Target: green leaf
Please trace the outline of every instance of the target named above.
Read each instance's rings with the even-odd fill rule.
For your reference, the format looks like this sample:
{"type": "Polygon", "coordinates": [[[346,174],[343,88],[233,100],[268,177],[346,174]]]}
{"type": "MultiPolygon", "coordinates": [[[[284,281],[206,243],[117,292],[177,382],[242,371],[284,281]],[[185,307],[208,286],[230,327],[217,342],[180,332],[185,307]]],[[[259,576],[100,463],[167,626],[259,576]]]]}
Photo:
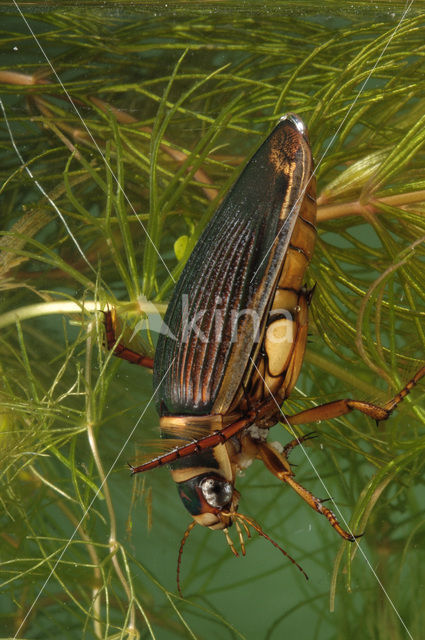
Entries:
{"type": "Polygon", "coordinates": [[[181,235],[174,243],[174,250],[176,257],[178,261],[181,261],[184,256],[188,243],[189,239],[187,235],[181,235]]]}

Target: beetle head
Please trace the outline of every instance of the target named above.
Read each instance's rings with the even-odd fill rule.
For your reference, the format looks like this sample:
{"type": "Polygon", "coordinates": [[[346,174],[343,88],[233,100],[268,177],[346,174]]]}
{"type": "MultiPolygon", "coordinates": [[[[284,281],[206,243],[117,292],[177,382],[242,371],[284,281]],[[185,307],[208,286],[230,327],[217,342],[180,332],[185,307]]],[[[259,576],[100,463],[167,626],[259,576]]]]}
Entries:
{"type": "Polygon", "coordinates": [[[177,484],[179,494],[183,503],[198,524],[214,529],[222,529],[226,528],[232,524],[232,518],[224,513],[233,512],[237,510],[239,499],[239,492],[236,491],[233,484],[217,473],[204,473],[177,484]]]}
{"type": "Polygon", "coordinates": [[[180,581],[180,572],[183,549],[190,533],[195,526],[197,522],[212,529],[222,529],[229,545],[234,555],[239,555],[228,532],[227,528],[234,521],[239,538],[242,554],[245,555],[245,544],[242,531],[239,522],[243,525],[247,538],[251,538],[249,528],[250,526],[278,549],[302,572],[307,580],[307,575],[300,565],[278,544],[262,530],[261,526],[252,519],[236,511],[239,498],[239,494],[230,483],[216,474],[207,473],[196,477],[189,481],[183,482],[179,485],[189,485],[199,498],[201,492],[203,501],[206,505],[205,510],[195,515],[189,508],[188,496],[183,496],[181,492],[183,488],[179,487],[180,494],[185,505],[192,514],[194,519],[187,528],[180,543],[177,565],[177,584],[178,592],[182,596],[180,581]],[[229,497],[231,489],[233,492],[227,505],[230,510],[226,511],[226,507],[213,507],[206,499],[215,504],[223,502],[229,497]],[[233,510],[231,504],[235,505],[233,510]]]}

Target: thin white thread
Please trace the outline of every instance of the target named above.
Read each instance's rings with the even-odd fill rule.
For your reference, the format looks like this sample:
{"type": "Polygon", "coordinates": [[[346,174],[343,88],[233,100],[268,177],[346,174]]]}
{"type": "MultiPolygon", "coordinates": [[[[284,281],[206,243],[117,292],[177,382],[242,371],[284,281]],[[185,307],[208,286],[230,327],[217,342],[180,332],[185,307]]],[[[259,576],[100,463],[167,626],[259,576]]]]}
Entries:
{"type": "MultiPolygon", "coordinates": [[[[152,401],[157,390],[155,390],[130,432],[128,436],[110,467],[94,496],[59,556],[22,621],[14,636],[15,640],[45,588],[80,527],[125,448],[152,401]]],[[[16,1],[12,0],[16,8],[42,53],[68,99],[73,107],[115,181],[139,222],[174,283],[175,281],[158,250],[146,230],[143,224],[98,145],[66,89],[48,57],[16,1]]],[[[77,240],[72,233],[65,219],[57,206],[34,176],[25,162],[15,142],[1,98],[0,103],[13,147],[20,161],[30,177],[58,214],[79,252],[90,268],[95,271],[82,250],[77,240]]],[[[157,388],[159,387],[172,365],[172,361],[157,388]]]]}
{"type": "Polygon", "coordinates": [[[125,448],[132,437],[138,425],[142,419],[153,399],[156,393],[169,371],[175,360],[172,360],[167,370],[156,388],[153,392],[151,397],[142,412],[132,428],[124,443],[115,458],[87,508],[81,518],[60,554],[54,564],[49,574],[40,588],[38,593],[27,612],[16,632],[13,640],[16,640],[19,633],[48,583],[54,573],[62,558],[66,552],[94,503],[125,448]]]}
{"type": "Polygon", "coordinates": [[[3,102],[0,97],[0,105],[12,145],[23,167],[31,179],[56,212],[61,220],[65,228],[83,259],[93,272],[96,274],[96,271],[84,253],[77,240],[71,230],[64,216],[56,204],[35,177],[29,168],[16,144],[10,125],[3,102]]]}
{"type": "MultiPolygon", "coordinates": [[[[396,27],[386,43],[372,68],[360,88],[358,92],[337,129],[331,138],[322,155],[315,167],[305,187],[297,199],[287,217],[286,220],[290,220],[291,215],[299,203],[304,197],[306,191],[311,181],[338,135],[346,120],[359,99],[372,75],[388,47],[398,31],[414,0],[410,0],[409,4],[405,9],[396,27]]],[[[252,277],[251,282],[253,281],[258,271],[271,251],[273,246],[276,241],[286,228],[285,223],[277,234],[252,277]]],[[[294,225],[296,220],[292,220],[292,228],[294,225]]]]}
{"type": "Polygon", "coordinates": [[[85,129],[108,170],[116,183],[118,187],[139,223],[158,256],[170,277],[174,283],[176,282],[173,276],[167,266],[158,249],[146,229],[140,217],[137,213],[133,205],[125,192],[112,168],[103,153],[71,97],[58,74],[54,68],[50,60],[20,8],[16,0],[12,1],[47,62],[54,75],[85,129]]]}
{"type": "MultiPolygon", "coordinates": [[[[16,1],[12,0],[16,8],[42,53],[89,135],[107,167],[127,201],[173,281],[174,279],[171,274],[130,201],[121,186],[119,182],[75,105],[29,24],[16,1]]],[[[45,581],[17,631],[14,638],[16,640],[17,635],[28,617],[63,556],[68,548],[107,479],[150,404],[155,394],[155,390],[145,408],[139,417],[97,491],[45,581]]],[[[414,0],[410,0],[396,28],[381,53],[346,114],[325,150],[310,178],[311,180],[330,148],[349,114],[359,98],[371,76],[399,28],[414,0]]],[[[371,571],[409,636],[413,640],[412,636],[380,580],[360,546],[356,540],[357,545],[371,571]]],[[[24,162],[11,136],[12,143],[23,165],[37,186],[58,212],[67,229],[80,252],[82,251],[55,204],[36,180],[24,162]]],[[[320,475],[306,452],[305,447],[300,443],[301,448],[305,456],[334,505],[343,523],[352,534],[343,515],[334,501],[320,475]]],[[[270,393],[279,411],[287,423],[295,437],[297,437],[295,433],[272,394],[270,393]]],[[[172,365],[172,361],[157,388],[159,387],[172,365]]],[[[261,378],[261,375],[251,357],[250,359],[261,378]]],[[[293,209],[304,194],[302,193],[295,204],[293,209]]],[[[93,268],[86,258],[83,253],[84,260],[93,268]]],[[[1,102],[2,110],[5,115],[3,103],[1,102]]],[[[284,228],[275,236],[278,237],[284,228]]],[[[253,277],[255,276],[262,263],[261,263],[253,277]]],[[[263,378],[264,385],[267,386],[263,378]]],[[[10,134],[10,128],[7,124],[10,134]]],[[[266,255],[270,252],[270,248],[266,255]]]]}
{"type": "MultiPolygon", "coordinates": [[[[323,480],[319,472],[308,454],[306,449],[300,441],[299,446],[312,469],[332,503],[336,512],[349,533],[353,536],[353,540],[371,572],[394,611],[400,622],[405,629],[411,640],[414,640],[409,630],[391,598],[363,550],[346,520],[343,514],[334,500],[326,484],[323,480]]],[[[261,373],[252,358],[250,357],[251,362],[263,382],[275,404],[294,438],[299,440],[296,433],[267,384],[261,373]]]]}

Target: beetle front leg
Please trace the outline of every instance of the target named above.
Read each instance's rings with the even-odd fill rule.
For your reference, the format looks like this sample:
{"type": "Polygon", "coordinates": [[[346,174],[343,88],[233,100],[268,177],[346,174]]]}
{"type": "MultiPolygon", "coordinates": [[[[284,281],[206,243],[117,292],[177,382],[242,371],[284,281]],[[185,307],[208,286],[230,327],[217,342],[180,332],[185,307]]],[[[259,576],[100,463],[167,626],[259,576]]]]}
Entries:
{"type": "Polygon", "coordinates": [[[108,350],[113,351],[114,355],[131,363],[146,367],[152,370],[153,368],[153,358],[141,354],[134,350],[130,349],[121,342],[117,342],[116,331],[115,311],[113,311],[109,310],[103,312],[104,316],[105,336],[106,336],[105,345],[108,350]]]}
{"type": "MultiPolygon", "coordinates": [[[[285,451],[281,454],[268,443],[258,443],[258,450],[259,455],[270,472],[282,481],[286,483],[312,508],[317,512],[325,516],[331,525],[337,532],[340,536],[349,541],[353,541],[358,537],[344,530],[340,525],[336,517],[332,511],[323,505],[322,501],[316,497],[309,491],[296,482],[285,453],[285,451]]],[[[289,446],[293,444],[292,448],[302,440],[302,437],[298,440],[292,441],[289,446]]]]}
{"type": "Polygon", "coordinates": [[[283,451],[283,455],[287,458],[292,450],[297,446],[310,439],[312,439],[319,436],[314,432],[312,432],[294,439],[284,446],[283,451]]]}

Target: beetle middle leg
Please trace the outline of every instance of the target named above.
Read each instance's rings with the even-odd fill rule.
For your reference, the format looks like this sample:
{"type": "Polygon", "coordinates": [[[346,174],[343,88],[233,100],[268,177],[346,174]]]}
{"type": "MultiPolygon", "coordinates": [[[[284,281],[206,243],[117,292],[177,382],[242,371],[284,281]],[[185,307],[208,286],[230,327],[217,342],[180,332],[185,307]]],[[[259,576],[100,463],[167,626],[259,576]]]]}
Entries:
{"type": "MultiPolygon", "coordinates": [[[[353,541],[358,537],[346,531],[342,528],[333,512],[323,505],[322,501],[317,498],[294,479],[294,475],[290,468],[285,451],[281,454],[268,443],[258,443],[258,455],[262,460],[271,473],[282,481],[286,483],[317,512],[325,516],[331,525],[337,532],[340,536],[349,541],[353,541]]],[[[304,439],[300,438],[288,444],[294,446],[304,439]]]]}
{"type": "Polygon", "coordinates": [[[153,358],[147,356],[129,348],[124,344],[120,342],[117,342],[115,312],[108,309],[102,313],[104,313],[105,336],[106,336],[105,345],[108,350],[113,352],[114,355],[131,363],[146,367],[152,370],[153,368],[153,358]]]}

